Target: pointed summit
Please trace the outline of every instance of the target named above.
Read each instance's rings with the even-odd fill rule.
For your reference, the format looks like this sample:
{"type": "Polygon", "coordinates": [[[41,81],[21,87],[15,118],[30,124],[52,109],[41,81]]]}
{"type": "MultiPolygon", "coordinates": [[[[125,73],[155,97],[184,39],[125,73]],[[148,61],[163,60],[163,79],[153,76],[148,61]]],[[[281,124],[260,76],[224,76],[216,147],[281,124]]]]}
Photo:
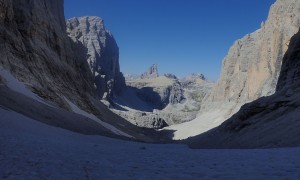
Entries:
{"type": "Polygon", "coordinates": [[[141,75],[141,79],[145,79],[156,78],[159,76],[158,72],[158,68],[157,64],[153,64],[146,72],[141,75]]]}

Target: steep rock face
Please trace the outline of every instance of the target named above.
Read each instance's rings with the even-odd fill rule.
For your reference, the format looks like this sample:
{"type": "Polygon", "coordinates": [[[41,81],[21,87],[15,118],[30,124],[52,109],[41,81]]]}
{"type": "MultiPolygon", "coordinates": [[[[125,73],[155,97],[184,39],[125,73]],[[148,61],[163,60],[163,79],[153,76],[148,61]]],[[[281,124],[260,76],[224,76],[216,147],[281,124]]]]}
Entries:
{"type": "Polygon", "coordinates": [[[165,74],[164,75],[164,76],[171,79],[176,79],[174,80],[178,79],[177,76],[171,73],[167,73],[165,74]]]}
{"type": "Polygon", "coordinates": [[[230,49],[228,54],[224,60],[221,74],[219,79],[211,94],[206,100],[206,108],[202,109],[206,111],[219,104],[230,103],[231,108],[227,115],[227,117],[237,111],[242,104],[256,99],[262,96],[270,95],[274,93],[281,66],[281,62],[284,54],[287,50],[290,39],[297,31],[300,25],[300,2],[293,0],[277,0],[275,4],[272,5],[268,19],[265,23],[262,23],[261,28],[255,32],[247,35],[234,43],[234,44],[230,49]]]}
{"type": "Polygon", "coordinates": [[[300,146],[300,133],[299,135],[300,121],[299,119],[300,115],[299,109],[300,103],[299,96],[300,98],[300,75],[299,70],[300,66],[300,30],[292,39],[288,50],[283,59],[282,69],[280,73],[280,77],[277,84],[277,89],[274,95],[267,97],[263,97],[255,101],[245,105],[234,115],[220,126],[197,137],[190,139],[190,145],[195,148],[252,148],[287,147],[291,147],[300,146]]]}
{"type": "Polygon", "coordinates": [[[63,1],[59,0],[48,1],[46,0],[29,0],[25,1],[19,0],[1,0],[0,3],[0,55],[1,53],[0,65],[11,73],[19,80],[23,82],[27,85],[37,94],[44,98],[55,102],[61,106],[65,106],[62,96],[66,96],[70,99],[75,99],[82,106],[88,107],[86,100],[88,95],[93,95],[92,77],[88,71],[88,66],[82,57],[80,44],[74,44],[65,33],[66,28],[64,20],[63,1]],[[77,52],[76,56],[73,52],[77,52]]]}
{"type": "Polygon", "coordinates": [[[184,91],[182,87],[180,82],[177,80],[175,80],[175,82],[173,84],[169,89],[170,89],[169,98],[169,102],[174,105],[175,104],[182,103],[185,99],[184,95],[184,91]]]}
{"type": "Polygon", "coordinates": [[[152,109],[160,109],[160,110],[164,108],[169,104],[177,104],[183,102],[185,98],[183,94],[185,90],[183,90],[180,82],[176,79],[168,78],[164,76],[162,76],[155,78],[139,79],[127,81],[128,88],[134,89],[137,96],[146,103],[152,107],[152,109]]]}
{"type": "Polygon", "coordinates": [[[156,78],[159,76],[158,71],[158,69],[157,64],[153,64],[146,72],[141,75],[141,79],[156,78]]]}
{"type": "Polygon", "coordinates": [[[175,104],[182,103],[185,99],[184,95],[184,91],[180,82],[176,76],[172,74],[167,74],[163,76],[159,76],[158,71],[158,66],[154,63],[147,71],[140,76],[140,79],[136,79],[132,78],[132,79],[127,78],[127,85],[135,88],[139,89],[137,93],[140,98],[149,103],[152,104],[155,109],[161,109],[165,108],[169,104],[175,104]]]}
{"type": "Polygon", "coordinates": [[[286,53],[283,59],[283,62],[280,75],[278,81],[276,89],[276,91],[280,91],[284,89],[288,89],[293,88],[290,86],[299,85],[300,81],[300,32],[297,33],[291,40],[288,51],[286,53]]]}
{"type": "Polygon", "coordinates": [[[189,137],[195,136],[205,132],[218,126],[235,113],[246,103],[254,100],[260,97],[274,93],[281,66],[283,56],[287,49],[291,38],[298,30],[300,26],[300,1],[292,0],[277,0],[271,7],[267,21],[261,24],[261,28],[253,33],[247,35],[234,43],[224,61],[220,78],[210,94],[206,95],[201,105],[200,112],[194,120],[177,126],[168,127],[168,129],[174,130],[174,139],[185,139],[189,137]]]}
{"type": "Polygon", "coordinates": [[[131,136],[137,139],[151,139],[142,134],[149,133],[138,128],[119,116],[110,111],[107,107],[98,100],[94,86],[94,80],[88,64],[85,58],[86,48],[79,41],[75,43],[67,36],[64,16],[63,11],[63,0],[0,0],[0,95],[0,104],[1,108],[8,109],[19,113],[43,123],[81,133],[88,134],[96,134],[121,138],[131,136]]]}
{"type": "Polygon", "coordinates": [[[120,71],[119,60],[119,49],[115,40],[111,33],[105,28],[104,23],[102,19],[98,17],[92,17],[86,16],[84,17],[73,18],[66,21],[67,27],[67,32],[74,42],[79,42],[83,44],[83,46],[87,48],[86,59],[88,63],[95,80],[95,84],[99,95],[104,98],[111,97],[114,93],[118,95],[122,90],[125,85],[125,81],[123,76],[120,71]]]}

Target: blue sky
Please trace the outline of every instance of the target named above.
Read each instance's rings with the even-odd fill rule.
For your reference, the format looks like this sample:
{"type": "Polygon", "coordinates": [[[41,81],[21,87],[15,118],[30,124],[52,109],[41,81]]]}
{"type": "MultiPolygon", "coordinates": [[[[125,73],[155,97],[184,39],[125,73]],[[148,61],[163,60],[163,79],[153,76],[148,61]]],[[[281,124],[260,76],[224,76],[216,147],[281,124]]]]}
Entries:
{"type": "Polygon", "coordinates": [[[171,73],[181,77],[194,73],[202,73],[212,80],[217,80],[219,76],[223,60],[233,42],[247,34],[252,32],[259,28],[262,21],[266,20],[270,6],[276,1],[274,0],[65,0],[65,17],[68,18],[88,15],[103,17],[106,28],[112,32],[117,42],[120,49],[120,59],[121,71],[125,73],[139,74],[143,72],[152,64],[158,64],[160,74],[171,73]]]}

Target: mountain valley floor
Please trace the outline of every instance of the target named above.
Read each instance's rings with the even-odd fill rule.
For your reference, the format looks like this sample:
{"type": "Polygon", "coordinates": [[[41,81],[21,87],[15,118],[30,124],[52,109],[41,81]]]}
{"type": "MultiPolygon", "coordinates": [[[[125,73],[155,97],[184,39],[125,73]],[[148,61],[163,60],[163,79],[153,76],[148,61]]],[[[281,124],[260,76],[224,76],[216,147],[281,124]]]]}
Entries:
{"type": "Polygon", "coordinates": [[[5,179],[107,179],[151,179],[155,178],[164,179],[169,179],[173,178],[182,179],[254,179],[300,179],[300,148],[265,149],[249,150],[206,150],[202,149],[198,150],[190,149],[185,145],[173,144],[149,144],[124,141],[98,136],[83,135],[59,128],[46,125],[26,117],[13,111],[0,107],[0,178],[5,179]]]}

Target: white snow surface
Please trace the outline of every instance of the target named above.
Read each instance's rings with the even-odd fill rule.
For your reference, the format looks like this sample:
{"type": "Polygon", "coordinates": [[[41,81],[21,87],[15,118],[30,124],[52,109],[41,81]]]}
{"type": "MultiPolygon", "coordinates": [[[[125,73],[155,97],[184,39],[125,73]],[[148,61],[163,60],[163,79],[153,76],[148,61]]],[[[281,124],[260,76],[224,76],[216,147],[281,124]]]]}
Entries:
{"type": "Polygon", "coordinates": [[[10,72],[6,70],[1,67],[0,68],[0,76],[5,79],[4,80],[5,85],[10,89],[14,91],[24,95],[35,100],[52,107],[56,107],[48,103],[40,97],[39,96],[35,94],[25,86],[26,85],[16,79],[10,72]]]}
{"type": "Polygon", "coordinates": [[[173,139],[176,140],[180,140],[195,136],[205,132],[218,126],[223,123],[226,119],[226,113],[228,112],[227,108],[225,108],[216,110],[215,109],[199,114],[194,120],[180,124],[173,125],[165,128],[163,129],[169,130],[173,130],[174,134],[173,139]]]}
{"type": "Polygon", "coordinates": [[[300,148],[267,149],[261,150],[193,150],[184,145],[167,144],[163,145],[155,144],[147,144],[117,140],[99,136],[91,136],[78,134],[73,132],[43,124],[12,111],[5,110],[0,108],[0,178],[5,179],[231,179],[300,179],[300,148]]]}
{"type": "Polygon", "coordinates": [[[111,125],[108,123],[104,122],[98,118],[93,114],[87,112],[81,109],[69,100],[68,99],[64,97],[64,98],[67,102],[71,108],[74,113],[82,115],[91,119],[97,122],[115,134],[131,138],[135,138],[132,136],[131,136],[124,132],[111,125]]]}

